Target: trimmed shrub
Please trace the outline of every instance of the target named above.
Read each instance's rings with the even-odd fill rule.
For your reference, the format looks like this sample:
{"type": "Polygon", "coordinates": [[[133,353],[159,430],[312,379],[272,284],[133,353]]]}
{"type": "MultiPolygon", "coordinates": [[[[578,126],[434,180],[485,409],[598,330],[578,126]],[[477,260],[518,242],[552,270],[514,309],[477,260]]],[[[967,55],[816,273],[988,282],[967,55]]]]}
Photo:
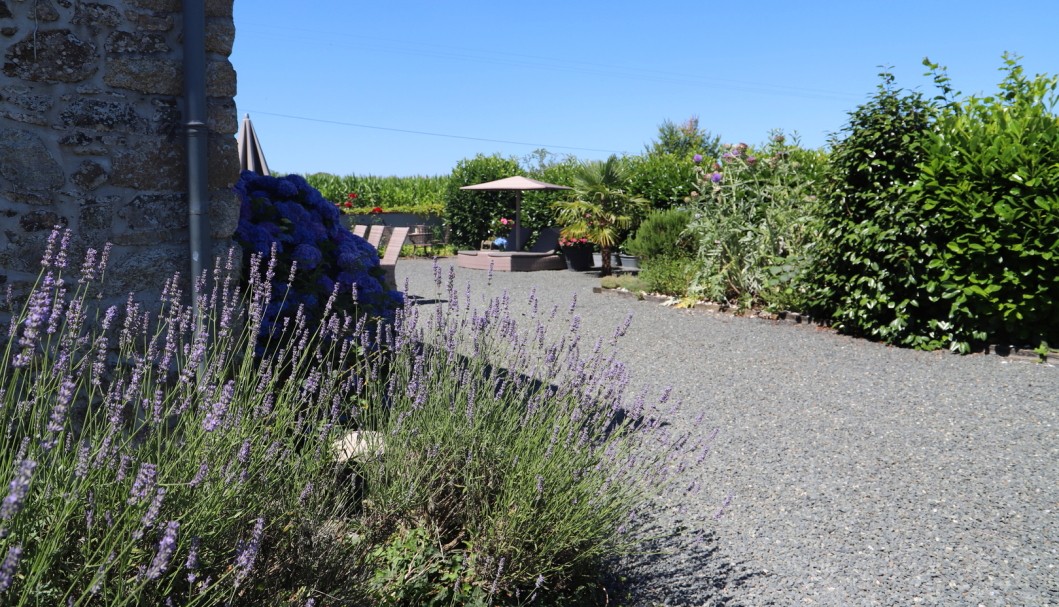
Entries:
{"type": "Polygon", "coordinates": [[[698,265],[694,258],[680,257],[654,257],[641,263],[639,278],[646,286],[647,291],[681,298],[689,296],[690,288],[694,281],[698,265]]]}
{"type": "Polygon", "coordinates": [[[944,346],[963,351],[987,341],[1016,345],[1059,344],[1059,116],[1055,114],[1057,77],[1040,75],[1028,79],[1014,56],[1005,55],[1004,79],[996,96],[972,97],[944,108],[924,143],[919,178],[909,193],[909,206],[921,210],[919,220],[932,235],[926,274],[917,280],[917,300],[933,300],[929,309],[938,315],[927,319],[929,332],[913,324],[904,331],[918,346],[944,346]]]}
{"type": "Polygon", "coordinates": [[[647,215],[642,221],[633,236],[625,241],[622,248],[643,261],[664,257],[677,258],[689,258],[694,256],[696,249],[696,242],[688,232],[688,227],[692,219],[691,211],[681,208],[655,211],[647,215]]]}
{"type": "Polygon", "coordinates": [[[1056,77],[1026,78],[1014,57],[1005,56],[1006,75],[996,96],[953,100],[947,77],[927,60],[945,103],[941,108],[916,93],[900,95],[888,73],[873,100],[852,113],[844,140],[835,143],[829,193],[823,206],[820,250],[807,283],[817,286],[813,299],[816,315],[830,318],[838,329],[895,344],[925,349],[947,348],[965,352],[990,340],[1032,346],[1059,340],[1059,280],[1054,266],[1059,250],[1059,120],[1055,113],[1056,77]]]}
{"type": "Polygon", "coordinates": [[[235,187],[241,206],[239,223],[233,238],[244,248],[244,267],[249,268],[252,255],[268,257],[275,248],[275,274],[271,281],[273,292],[261,326],[261,338],[266,339],[281,331],[284,320],[292,319],[301,307],[308,323],[318,322],[327,306],[335,306],[339,309],[392,319],[395,309],[403,305],[403,294],[386,289],[377,251],[362,238],[353,235],[342,221],[339,210],[297,174],[280,178],[244,171],[235,187]],[[296,263],[297,273],[291,270],[296,263]]]}
{"type": "Polygon", "coordinates": [[[695,165],[692,154],[679,156],[675,154],[663,153],[654,153],[646,155],[628,158],[629,168],[627,178],[627,189],[632,194],[649,200],[654,208],[663,209],[682,205],[684,200],[694,188],[696,178],[695,165]]]}
{"type": "Polygon", "coordinates": [[[920,347],[929,346],[932,320],[943,313],[938,301],[920,288],[923,282],[936,282],[938,274],[927,265],[938,249],[941,238],[924,223],[920,209],[911,201],[909,189],[919,176],[918,164],[927,158],[922,145],[930,132],[937,108],[919,92],[905,92],[894,87],[894,76],[885,72],[872,100],[851,112],[842,133],[833,137],[826,192],[821,201],[815,261],[802,282],[811,288],[808,306],[815,316],[829,319],[834,327],[845,332],[876,338],[890,343],[920,347]]]}
{"type": "Polygon", "coordinates": [[[504,159],[497,155],[491,156],[478,155],[474,158],[461,160],[453,170],[446,192],[445,214],[450,230],[450,242],[459,248],[478,248],[481,241],[490,236],[490,224],[497,217],[512,217],[515,209],[515,193],[511,191],[466,191],[459,188],[521,174],[520,167],[515,159],[504,159]]]}

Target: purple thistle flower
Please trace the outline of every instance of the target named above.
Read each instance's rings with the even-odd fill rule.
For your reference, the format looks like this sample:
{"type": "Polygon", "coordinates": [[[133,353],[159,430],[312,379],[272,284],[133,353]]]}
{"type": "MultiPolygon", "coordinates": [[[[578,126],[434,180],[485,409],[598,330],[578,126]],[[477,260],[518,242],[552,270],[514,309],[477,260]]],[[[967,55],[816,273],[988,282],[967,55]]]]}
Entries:
{"type": "Polygon", "coordinates": [[[264,518],[260,517],[256,520],[251,537],[247,542],[240,541],[236,548],[236,558],[235,562],[236,574],[236,585],[238,585],[252,570],[259,553],[265,524],[264,518]]]}
{"type": "Polygon", "coordinates": [[[169,566],[169,562],[176,548],[176,538],[180,523],[177,521],[169,521],[163,536],[159,543],[157,552],[146,574],[147,579],[154,580],[160,577],[169,566]]]}
{"type": "Polygon", "coordinates": [[[148,463],[143,463],[139,468],[128,498],[128,504],[133,505],[146,499],[155,487],[157,468],[154,464],[148,463]]]}
{"type": "Polygon", "coordinates": [[[711,176],[711,181],[716,184],[721,182],[722,178],[722,174],[718,172],[714,172],[711,176]]]}
{"type": "Polygon", "coordinates": [[[5,592],[11,585],[14,579],[14,575],[18,566],[22,551],[21,545],[11,545],[0,567],[0,593],[5,592]]]}
{"type": "Polygon", "coordinates": [[[27,459],[22,459],[14,479],[10,482],[8,494],[0,505],[0,520],[11,520],[21,509],[32,479],[33,473],[37,465],[35,461],[27,459]]]}
{"type": "Polygon", "coordinates": [[[695,154],[693,157],[693,162],[696,164],[702,163],[703,157],[701,154],[695,154]]]}

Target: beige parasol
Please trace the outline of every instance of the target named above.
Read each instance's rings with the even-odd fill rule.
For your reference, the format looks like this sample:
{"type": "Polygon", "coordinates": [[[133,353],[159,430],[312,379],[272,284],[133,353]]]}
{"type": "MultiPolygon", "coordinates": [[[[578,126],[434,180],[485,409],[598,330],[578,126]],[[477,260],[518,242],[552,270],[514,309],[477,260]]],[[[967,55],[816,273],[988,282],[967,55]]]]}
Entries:
{"type": "Polygon", "coordinates": [[[520,218],[521,192],[525,190],[570,190],[570,187],[548,183],[520,176],[513,176],[497,180],[474,185],[461,187],[462,190],[482,190],[505,191],[514,191],[516,200],[515,217],[515,223],[513,234],[515,241],[513,251],[520,251],[524,243],[521,243],[520,218]]]}

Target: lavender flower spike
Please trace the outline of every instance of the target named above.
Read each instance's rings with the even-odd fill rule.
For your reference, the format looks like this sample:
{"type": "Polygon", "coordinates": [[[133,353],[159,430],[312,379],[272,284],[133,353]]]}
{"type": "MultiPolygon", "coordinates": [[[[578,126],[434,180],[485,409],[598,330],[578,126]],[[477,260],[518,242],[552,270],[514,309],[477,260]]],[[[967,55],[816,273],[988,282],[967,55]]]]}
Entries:
{"type": "Polygon", "coordinates": [[[20,462],[18,471],[14,479],[10,482],[8,494],[0,505],[0,519],[5,520],[11,520],[21,509],[25,498],[28,492],[33,473],[36,467],[36,461],[25,459],[20,462]]]}
{"type": "Polygon", "coordinates": [[[252,570],[257,558],[259,552],[264,529],[264,518],[259,517],[256,521],[250,540],[245,542],[240,542],[236,549],[236,559],[235,563],[236,573],[236,584],[238,585],[252,570]]]}
{"type": "Polygon", "coordinates": [[[15,572],[17,569],[22,550],[21,545],[12,545],[9,549],[0,567],[0,593],[4,593],[11,585],[13,581],[15,572]]]}
{"type": "Polygon", "coordinates": [[[177,521],[169,521],[163,536],[159,543],[158,550],[145,576],[149,579],[154,580],[161,576],[168,567],[171,558],[176,548],[176,538],[180,523],[177,521]]]}

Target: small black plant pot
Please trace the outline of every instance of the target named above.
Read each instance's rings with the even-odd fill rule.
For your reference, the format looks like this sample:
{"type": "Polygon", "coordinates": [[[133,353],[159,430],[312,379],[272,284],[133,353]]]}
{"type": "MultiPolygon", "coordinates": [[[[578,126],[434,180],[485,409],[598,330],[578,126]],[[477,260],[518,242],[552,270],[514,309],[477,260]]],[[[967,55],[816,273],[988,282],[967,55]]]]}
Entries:
{"type": "Polygon", "coordinates": [[[593,268],[593,260],[591,247],[585,246],[580,247],[563,247],[562,251],[568,270],[575,271],[587,271],[593,268]]]}

